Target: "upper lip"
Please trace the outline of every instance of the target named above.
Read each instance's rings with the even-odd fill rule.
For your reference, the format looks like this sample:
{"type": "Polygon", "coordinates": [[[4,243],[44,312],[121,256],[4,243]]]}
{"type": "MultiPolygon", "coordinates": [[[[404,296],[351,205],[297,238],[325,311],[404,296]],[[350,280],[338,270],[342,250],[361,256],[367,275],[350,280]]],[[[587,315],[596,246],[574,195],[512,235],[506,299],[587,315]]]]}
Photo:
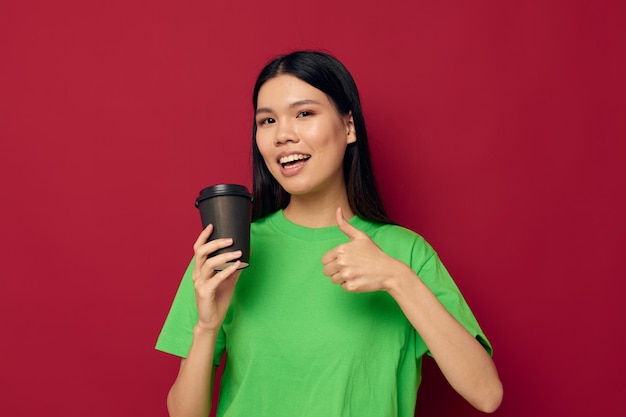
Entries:
{"type": "Polygon", "coordinates": [[[284,152],[280,153],[277,157],[277,162],[280,163],[284,163],[287,158],[292,157],[301,156],[305,157],[309,157],[312,155],[302,152],[294,151],[290,151],[288,152],[284,152]]]}

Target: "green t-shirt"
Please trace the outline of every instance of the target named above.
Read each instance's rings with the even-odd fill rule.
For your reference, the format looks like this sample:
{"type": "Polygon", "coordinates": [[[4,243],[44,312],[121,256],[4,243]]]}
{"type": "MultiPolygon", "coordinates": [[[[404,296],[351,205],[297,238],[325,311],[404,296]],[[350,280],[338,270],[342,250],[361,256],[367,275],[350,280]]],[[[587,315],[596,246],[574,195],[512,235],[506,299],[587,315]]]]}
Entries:
{"type": "MultiPolygon", "coordinates": [[[[387,292],[349,293],[323,275],[321,259],[325,252],[349,240],[337,226],[313,229],[293,224],[279,211],[252,224],[250,266],[242,272],[217,342],[214,364],[218,365],[225,350],[228,354],[221,383],[217,416],[226,417],[276,417],[413,417],[417,392],[421,379],[421,358],[429,349],[387,292]]],[[[420,235],[399,226],[372,223],[355,216],[349,223],[368,234],[383,251],[409,265],[427,285],[455,318],[491,352],[491,347],[458,289],[431,246],[420,235]]],[[[190,266],[184,276],[157,343],[157,349],[183,357],[188,354],[197,317],[196,304],[190,266]]]]}

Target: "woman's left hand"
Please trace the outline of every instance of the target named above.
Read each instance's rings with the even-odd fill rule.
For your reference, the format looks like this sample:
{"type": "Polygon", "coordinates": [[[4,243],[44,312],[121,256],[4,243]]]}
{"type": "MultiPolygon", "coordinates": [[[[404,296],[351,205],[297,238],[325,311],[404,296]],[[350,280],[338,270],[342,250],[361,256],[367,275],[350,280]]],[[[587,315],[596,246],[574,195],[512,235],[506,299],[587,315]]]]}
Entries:
{"type": "Polygon", "coordinates": [[[454,389],[479,410],[492,413],[500,404],[502,397],[502,386],[493,361],[474,336],[467,331],[445,308],[413,271],[410,267],[386,254],[363,232],[354,227],[346,221],[340,209],[337,209],[337,225],[348,237],[350,241],[331,250],[322,257],[324,274],[330,277],[333,282],[342,286],[344,290],[351,292],[369,292],[382,290],[387,291],[393,296],[409,321],[421,336],[446,378],[454,389]]]}
{"type": "Polygon", "coordinates": [[[384,253],[370,238],[367,234],[351,225],[344,217],[341,208],[338,208],[336,214],[338,226],[351,241],[340,245],[329,251],[322,257],[323,273],[331,278],[332,283],[341,285],[344,290],[357,293],[362,292],[370,292],[390,289],[390,280],[400,271],[404,272],[408,266],[384,253]]]}

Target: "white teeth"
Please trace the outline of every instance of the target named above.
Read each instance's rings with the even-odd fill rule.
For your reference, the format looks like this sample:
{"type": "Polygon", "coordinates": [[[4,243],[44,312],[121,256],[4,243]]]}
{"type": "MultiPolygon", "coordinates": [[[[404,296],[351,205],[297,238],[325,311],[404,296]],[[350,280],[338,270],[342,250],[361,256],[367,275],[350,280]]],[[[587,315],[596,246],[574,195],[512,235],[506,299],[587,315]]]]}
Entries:
{"type": "Polygon", "coordinates": [[[309,155],[299,154],[294,154],[280,158],[279,162],[284,165],[284,164],[295,161],[300,160],[308,159],[310,157],[309,155]]]}

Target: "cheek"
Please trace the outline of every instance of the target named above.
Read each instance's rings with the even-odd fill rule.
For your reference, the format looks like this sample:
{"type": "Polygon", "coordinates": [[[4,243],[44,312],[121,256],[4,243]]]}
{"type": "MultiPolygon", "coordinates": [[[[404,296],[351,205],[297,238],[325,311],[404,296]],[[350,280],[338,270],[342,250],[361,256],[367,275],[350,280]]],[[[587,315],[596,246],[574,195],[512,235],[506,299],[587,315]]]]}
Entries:
{"type": "Polygon", "coordinates": [[[299,139],[305,142],[309,146],[318,151],[324,151],[333,141],[334,131],[328,127],[318,124],[309,124],[298,129],[297,129],[295,133],[299,139]]]}
{"type": "Polygon", "coordinates": [[[258,149],[262,156],[265,158],[267,154],[268,147],[268,143],[267,139],[263,133],[258,133],[258,131],[255,137],[255,142],[258,149]]]}
{"type": "Polygon", "coordinates": [[[256,142],[257,147],[262,158],[266,166],[270,171],[276,168],[275,164],[271,163],[272,158],[273,158],[272,154],[268,151],[268,142],[265,141],[257,135],[256,142]]]}

